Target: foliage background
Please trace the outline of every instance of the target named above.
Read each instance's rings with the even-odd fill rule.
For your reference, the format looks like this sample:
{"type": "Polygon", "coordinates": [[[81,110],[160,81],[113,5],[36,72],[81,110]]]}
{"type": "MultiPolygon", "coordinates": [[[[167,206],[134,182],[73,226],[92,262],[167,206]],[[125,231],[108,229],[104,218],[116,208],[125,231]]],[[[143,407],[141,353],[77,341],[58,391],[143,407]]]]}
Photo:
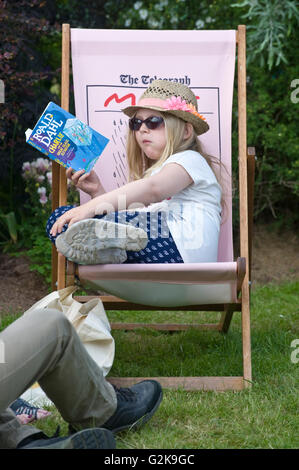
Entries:
{"type": "MultiPolygon", "coordinates": [[[[187,0],[134,1],[130,0],[98,0],[88,3],[71,0],[0,0],[0,78],[5,83],[5,103],[0,104],[0,148],[1,162],[0,185],[0,217],[13,212],[18,225],[23,227],[21,234],[21,244],[26,245],[26,236],[22,236],[27,219],[26,201],[30,203],[21,174],[23,162],[37,159],[41,155],[25,143],[24,131],[34,123],[49,100],[60,102],[61,23],[70,23],[72,27],[99,28],[171,29],[236,29],[239,24],[247,24],[247,48],[248,54],[247,83],[248,145],[254,145],[257,151],[255,194],[255,220],[275,221],[277,225],[293,227],[298,224],[299,167],[298,114],[299,89],[298,46],[298,11],[295,1],[261,0],[236,1],[233,5],[229,0],[187,0]]],[[[233,120],[233,149],[235,185],[237,181],[237,107],[234,101],[233,120]]],[[[235,198],[234,223],[238,223],[238,204],[235,198]]],[[[70,112],[74,112],[72,101],[70,112]]]]}
{"type": "MultiPolygon", "coordinates": [[[[255,220],[275,221],[277,225],[295,227],[298,222],[298,127],[297,118],[299,93],[294,93],[294,102],[291,101],[294,79],[299,81],[298,58],[298,18],[291,8],[296,2],[271,0],[235,1],[237,8],[228,0],[161,0],[152,1],[119,0],[84,2],[73,0],[0,0],[0,79],[5,82],[5,103],[0,105],[0,244],[7,237],[19,247],[30,247],[31,255],[39,269],[46,270],[45,258],[50,259],[50,244],[44,244],[43,223],[49,209],[40,205],[35,189],[36,181],[22,178],[24,162],[37,160],[42,155],[24,143],[24,132],[39,116],[40,112],[50,99],[60,102],[60,72],[61,22],[70,23],[72,27],[105,28],[235,29],[239,23],[248,25],[248,51],[250,59],[247,70],[248,144],[256,147],[258,155],[255,194],[255,220]],[[251,12],[248,18],[242,18],[251,12]]],[[[127,433],[117,441],[120,448],[179,448],[183,443],[185,448],[298,448],[298,420],[295,415],[298,408],[297,378],[299,365],[291,362],[291,343],[298,335],[298,282],[277,286],[262,286],[253,291],[252,306],[254,385],[250,393],[200,394],[168,391],[159,412],[149,426],[136,433],[127,433]]],[[[193,347],[200,348],[201,363],[195,365],[209,375],[222,374],[215,367],[225,369],[227,364],[222,359],[227,357],[233,375],[242,365],[230,359],[240,352],[240,317],[233,322],[231,335],[214,337],[206,332],[199,339],[191,329],[179,337],[165,338],[161,355],[161,337],[155,332],[141,332],[142,338],[132,336],[129,342],[120,331],[117,340],[117,375],[127,374],[130,367],[137,366],[131,375],[138,376],[149,366],[148,357],[152,356],[150,375],[159,375],[161,367],[169,371],[172,365],[161,361],[161,356],[176,360],[172,367],[187,367],[186,375],[194,374],[194,364],[185,358],[193,347]],[[137,350],[139,361],[128,362],[137,350]],[[139,346],[146,345],[142,354],[139,346]],[[159,340],[159,349],[154,345],[159,340]]],[[[51,436],[59,424],[67,435],[67,425],[56,412],[52,419],[38,421],[36,425],[51,436]]],[[[234,171],[236,176],[237,150],[237,108],[234,102],[233,139],[234,171]]],[[[148,321],[147,312],[133,312],[141,321],[148,321]]],[[[5,327],[12,319],[7,316],[0,326],[5,327]]],[[[157,321],[161,321],[161,315],[156,311],[157,321]]],[[[193,321],[184,314],[183,321],[193,321]]],[[[237,222],[237,200],[234,220],[237,222]]]]}

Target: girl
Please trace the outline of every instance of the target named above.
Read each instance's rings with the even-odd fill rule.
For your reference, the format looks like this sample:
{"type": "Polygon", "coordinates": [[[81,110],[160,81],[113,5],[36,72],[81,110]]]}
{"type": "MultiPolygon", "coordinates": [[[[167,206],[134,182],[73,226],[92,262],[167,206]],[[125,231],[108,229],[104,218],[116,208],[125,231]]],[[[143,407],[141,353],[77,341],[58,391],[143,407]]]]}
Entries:
{"type": "Polygon", "coordinates": [[[221,188],[211,167],[210,157],[203,154],[197,136],[207,132],[209,127],[204,118],[197,112],[197,98],[187,86],[164,80],[154,80],[144,93],[136,106],[129,106],[122,111],[130,117],[127,141],[127,153],[130,182],[122,187],[105,194],[98,178],[94,172],[83,174],[82,170],[71,175],[71,169],[67,169],[67,176],[72,179],[76,186],[89,194],[92,198],[88,202],[78,207],[65,206],[54,211],[48,222],[47,230],[51,240],[56,243],[57,249],[69,259],[80,264],[92,264],[112,262],[139,263],[158,263],[213,262],[217,261],[218,242],[221,214],[221,188]]]}

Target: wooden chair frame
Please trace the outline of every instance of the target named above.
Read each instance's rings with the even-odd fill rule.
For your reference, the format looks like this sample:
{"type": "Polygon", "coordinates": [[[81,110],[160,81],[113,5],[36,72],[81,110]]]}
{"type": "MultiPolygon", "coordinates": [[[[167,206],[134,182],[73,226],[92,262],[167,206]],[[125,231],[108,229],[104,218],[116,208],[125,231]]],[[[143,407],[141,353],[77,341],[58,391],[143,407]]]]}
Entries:
{"type": "MultiPolygon", "coordinates": [[[[238,59],[238,123],[239,135],[238,139],[239,155],[239,198],[240,220],[240,257],[237,261],[238,271],[238,288],[239,296],[237,302],[228,304],[202,305],[196,305],[184,307],[159,308],[159,310],[202,311],[215,311],[222,312],[220,320],[217,324],[184,325],[180,324],[145,324],[111,323],[112,329],[134,329],[140,327],[154,328],[158,330],[177,331],[189,328],[213,329],[223,333],[227,333],[234,311],[241,311],[242,318],[243,376],[233,377],[156,377],[165,388],[176,388],[180,387],[186,390],[241,390],[251,386],[252,379],[251,360],[250,317],[250,293],[253,204],[254,171],[255,165],[255,151],[253,147],[247,148],[246,109],[246,25],[239,25],[236,34],[236,39],[238,59]]],[[[58,253],[53,245],[52,258],[52,290],[59,289],[75,284],[76,266],[68,261],[68,268],[66,273],[66,259],[58,253]]],[[[69,111],[70,43],[70,25],[64,24],[62,28],[62,64],[61,87],[61,107],[69,111]]],[[[67,190],[65,169],[54,162],[52,166],[53,180],[53,192],[52,205],[53,211],[56,207],[67,204],[67,190]]],[[[113,296],[100,296],[106,310],[155,310],[158,308],[131,303],[113,296]]],[[[108,380],[118,386],[129,386],[143,378],[132,377],[128,378],[109,378],[108,380]]],[[[83,296],[75,298],[82,302],[89,301],[91,297],[83,296]]]]}

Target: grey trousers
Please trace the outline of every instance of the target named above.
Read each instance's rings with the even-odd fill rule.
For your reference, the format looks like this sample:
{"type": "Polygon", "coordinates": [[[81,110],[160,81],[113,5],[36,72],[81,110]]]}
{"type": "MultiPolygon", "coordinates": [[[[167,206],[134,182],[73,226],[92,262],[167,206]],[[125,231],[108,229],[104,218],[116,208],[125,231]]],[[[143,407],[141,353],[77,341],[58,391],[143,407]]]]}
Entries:
{"type": "Polygon", "coordinates": [[[64,419],[76,429],[100,426],[106,422],[115,412],[117,404],[116,395],[114,389],[105,379],[101,370],[86,351],[72,325],[62,313],[53,309],[46,309],[32,312],[21,317],[10,325],[0,333],[0,449],[16,448],[19,442],[30,435],[41,432],[31,425],[21,425],[9,408],[9,405],[33,384],[37,381],[46,394],[55,405],[64,419]]]}

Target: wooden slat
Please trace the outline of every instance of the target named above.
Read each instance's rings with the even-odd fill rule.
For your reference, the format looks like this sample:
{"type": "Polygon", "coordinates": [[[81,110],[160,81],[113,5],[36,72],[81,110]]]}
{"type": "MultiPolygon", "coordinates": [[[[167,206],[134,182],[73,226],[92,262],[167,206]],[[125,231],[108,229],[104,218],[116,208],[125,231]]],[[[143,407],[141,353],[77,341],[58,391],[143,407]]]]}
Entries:
{"type": "Polygon", "coordinates": [[[119,378],[115,377],[107,378],[108,381],[118,387],[129,387],[142,380],[152,379],[157,381],[161,384],[163,388],[178,389],[182,389],[188,391],[200,391],[198,390],[207,391],[218,391],[237,390],[239,391],[244,389],[244,382],[243,377],[237,377],[235,377],[137,377],[119,378]]]}
{"type": "Polygon", "coordinates": [[[238,273],[237,280],[237,294],[238,292],[238,295],[242,288],[242,284],[243,284],[246,272],[246,259],[241,257],[238,257],[237,262],[237,275],[238,273]]]}
{"type": "Polygon", "coordinates": [[[239,144],[239,192],[240,220],[240,255],[246,259],[246,272],[242,288],[242,333],[243,355],[243,369],[246,386],[250,385],[252,376],[251,365],[250,323],[249,294],[249,254],[248,231],[248,211],[247,170],[247,129],[246,106],[246,28],[243,24],[238,27],[238,110],[239,144]]]}
{"type": "MultiPolygon", "coordinates": [[[[61,106],[64,110],[69,111],[69,87],[70,65],[70,24],[62,24],[62,60],[61,83],[61,106]]],[[[67,189],[66,170],[59,164],[59,206],[67,205],[67,189]]],[[[66,286],[66,282],[65,278],[66,274],[66,261],[64,257],[59,253],[58,259],[58,263],[57,267],[58,271],[57,278],[57,290],[64,288],[66,286]]]]}
{"type": "Polygon", "coordinates": [[[66,287],[75,285],[75,280],[76,264],[68,260],[67,262],[66,273],[66,287]]]}
{"type": "Polygon", "coordinates": [[[251,282],[252,253],[252,246],[253,228],[254,206],[254,192],[255,170],[255,163],[256,153],[254,147],[248,147],[247,154],[247,169],[248,175],[247,173],[248,195],[248,240],[249,248],[248,246],[249,256],[249,273],[248,277],[251,282]]]}
{"type": "Polygon", "coordinates": [[[69,88],[70,66],[70,24],[62,24],[62,60],[61,83],[61,107],[67,111],[69,111],[69,88]]]}
{"type": "Polygon", "coordinates": [[[66,266],[65,261],[65,257],[60,253],[58,253],[58,268],[57,273],[58,271],[57,280],[57,290],[63,289],[65,286],[65,268],[66,266]]]}
{"type": "MultiPolygon", "coordinates": [[[[52,212],[58,207],[59,203],[59,172],[60,172],[59,168],[59,164],[53,161],[52,164],[52,212]]],[[[52,250],[52,268],[51,285],[52,291],[57,290],[58,265],[58,254],[55,246],[53,243],[52,250]]]]}
{"type": "Polygon", "coordinates": [[[53,243],[52,247],[51,258],[51,265],[52,269],[51,276],[51,290],[53,291],[57,289],[57,285],[58,265],[58,255],[57,250],[55,245],[53,243]]]}

